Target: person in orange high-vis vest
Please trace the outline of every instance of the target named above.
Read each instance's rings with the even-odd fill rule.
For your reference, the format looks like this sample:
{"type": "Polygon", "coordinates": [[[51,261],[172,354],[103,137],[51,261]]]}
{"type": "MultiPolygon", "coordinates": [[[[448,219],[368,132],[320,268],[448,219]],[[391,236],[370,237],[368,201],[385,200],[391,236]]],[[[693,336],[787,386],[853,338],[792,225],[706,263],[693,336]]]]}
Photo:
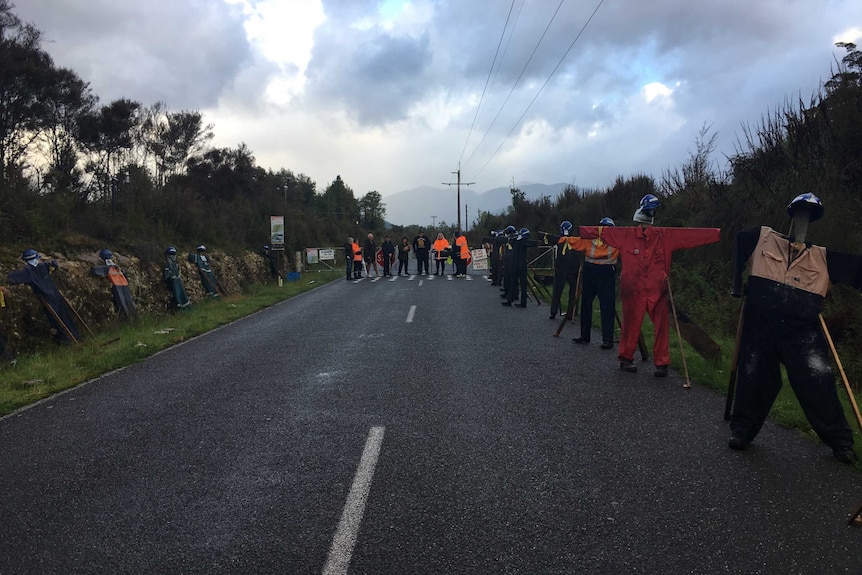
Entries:
{"type": "Polygon", "coordinates": [[[455,277],[466,277],[467,274],[466,269],[468,264],[471,259],[470,253],[466,237],[459,231],[455,231],[455,237],[454,260],[456,268],[456,272],[455,277]]]}
{"type": "Polygon", "coordinates": [[[348,235],[347,240],[343,246],[345,256],[346,272],[346,280],[348,281],[354,278],[354,238],[348,235]]]}
{"type": "Polygon", "coordinates": [[[451,252],[451,246],[442,233],[438,233],[437,237],[432,245],[432,251],[434,252],[435,262],[435,275],[445,275],[445,268],[446,260],[449,256],[451,252]]]}
{"type": "Polygon", "coordinates": [[[720,228],[685,228],[653,227],[654,210],[660,206],[659,198],[649,193],[641,199],[640,206],[635,212],[633,220],[640,225],[635,227],[581,226],[579,236],[584,239],[596,239],[602,229],[602,240],[618,249],[622,267],[620,286],[623,312],[622,333],[618,354],[621,369],[627,372],[636,372],[638,368],[634,364],[634,355],[645,313],[654,323],[654,344],[653,349],[656,377],[666,377],[670,360],[668,336],[669,332],[668,277],[673,251],[719,242],[720,228]]]}
{"type": "Polygon", "coordinates": [[[107,277],[111,284],[111,289],[115,311],[120,315],[127,320],[133,320],[136,316],[136,307],[129,288],[129,284],[125,274],[113,260],[114,255],[109,249],[102,249],[99,253],[99,258],[103,260],[105,265],[95,266],[91,269],[94,276],[101,277],[107,277]]]}
{"type": "Polygon", "coordinates": [[[364,277],[362,276],[363,260],[362,249],[358,242],[354,240],[353,247],[353,259],[354,265],[353,269],[354,275],[354,279],[358,279],[364,277]]]}

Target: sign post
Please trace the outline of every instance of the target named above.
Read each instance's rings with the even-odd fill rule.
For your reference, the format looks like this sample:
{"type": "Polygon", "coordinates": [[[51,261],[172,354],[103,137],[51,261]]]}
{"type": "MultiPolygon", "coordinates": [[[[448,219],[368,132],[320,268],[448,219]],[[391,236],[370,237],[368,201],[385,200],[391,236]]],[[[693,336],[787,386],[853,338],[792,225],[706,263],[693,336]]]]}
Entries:
{"type": "Polygon", "coordinates": [[[270,250],[283,251],[285,248],[285,239],[284,216],[271,216],[271,229],[270,250]]]}
{"type": "MultiPolygon", "coordinates": [[[[271,225],[270,236],[270,251],[285,251],[285,239],[284,216],[271,216],[270,227],[271,225]]],[[[281,265],[277,265],[278,281],[279,287],[282,287],[285,274],[281,272],[281,265]]],[[[284,260],[284,255],[283,254],[277,261],[284,260]]]]}

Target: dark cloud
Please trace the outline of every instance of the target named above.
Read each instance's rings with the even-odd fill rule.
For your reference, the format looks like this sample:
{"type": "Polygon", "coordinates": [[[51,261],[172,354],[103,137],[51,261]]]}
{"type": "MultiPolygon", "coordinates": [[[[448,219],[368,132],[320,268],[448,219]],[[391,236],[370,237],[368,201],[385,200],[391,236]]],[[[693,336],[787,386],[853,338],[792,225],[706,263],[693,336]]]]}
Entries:
{"type": "MultiPolygon", "coordinates": [[[[856,0],[806,2],[799,0],[723,0],[715,3],[686,0],[605,0],[579,39],[574,42],[600,1],[564,2],[548,28],[558,2],[515,0],[503,41],[497,50],[512,0],[321,0],[325,21],[314,19],[314,42],[303,85],[304,55],[286,36],[259,48],[250,46],[244,28],[248,15],[223,0],[21,0],[17,12],[45,32],[46,46],[59,65],[74,68],[104,101],[125,96],[147,104],[162,99],[172,108],[212,109],[218,138],[221,119],[232,128],[231,138],[247,142],[257,157],[302,158],[302,164],[288,167],[306,173],[351,173],[351,185],[358,190],[377,189],[384,193],[439,181],[458,165],[462,148],[473,158],[463,166],[466,179],[479,172],[483,186],[505,185],[513,178],[537,181],[573,181],[586,186],[609,185],[617,175],[656,174],[686,159],[704,123],[718,133],[718,155],[732,152],[742,126],[799,97],[806,101],[831,74],[830,66],[844,54],[832,45],[835,35],[851,27],[862,28],[862,4],[856,0]],[[271,57],[280,48],[291,55],[274,64],[263,57],[265,47],[271,57]],[[383,157],[394,167],[382,174],[377,167],[383,157]],[[266,86],[282,95],[267,102],[266,86]],[[642,90],[654,84],[652,99],[642,90]]],[[[281,13],[300,22],[317,7],[294,0],[249,0],[264,14],[281,13]]]]}
{"type": "Polygon", "coordinates": [[[428,89],[426,73],[432,60],[427,34],[417,38],[353,33],[354,39],[360,40],[348,47],[343,37],[318,38],[318,43],[308,69],[309,86],[308,91],[310,98],[337,104],[354,116],[361,125],[382,125],[404,119],[409,109],[425,95],[428,89]]]}
{"type": "Polygon", "coordinates": [[[15,7],[17,14],[43,32],[44,47],[53,57],[57,65],[70,68],[91,85],[94,92],[104,102],[123,97],[151,104],[163,100],[172,109],[197,109],[214,106],[223,92],[230,88],[252,56],[243,26],[243,17],[239,9],[220,2],[201,0],[178,2],[171,0],[151,0],[147,2],[119,2],[112,0],[26,0],[15,7]]]}

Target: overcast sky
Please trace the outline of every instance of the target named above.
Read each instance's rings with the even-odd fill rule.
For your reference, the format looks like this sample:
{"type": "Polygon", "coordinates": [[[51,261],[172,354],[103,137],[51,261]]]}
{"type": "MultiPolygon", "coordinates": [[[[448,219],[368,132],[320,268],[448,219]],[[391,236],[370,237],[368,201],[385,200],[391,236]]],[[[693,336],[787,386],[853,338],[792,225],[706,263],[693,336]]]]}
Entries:
{"type": "Polygon", "coordinates": [[[620,175],[647,174],[655,176],[686,161],[704,124],[718,135],[719,163],[724,166],[723,154],[732,154],[744,124],[754,124],[789,100],[809,99],[845,52],[833,46],[838,41],[862,42],[862,0],[426,0],[17,0],[15,12],[44,33],[44,46],[58,66],[73,68],[104,104],[126,97],[148,106],[163,100],[171,110],[200,110],[215,128],[215,146],[235,147],[244,141],[264,168],[285,168],[311,177],[322,191],[339,174],[359,198],[372,189],[386,195],[420,186],[453,182],[460,163],[462,179],[478,192],[516,182],[571,183],[584,188],[606,188],[620,175]]]}

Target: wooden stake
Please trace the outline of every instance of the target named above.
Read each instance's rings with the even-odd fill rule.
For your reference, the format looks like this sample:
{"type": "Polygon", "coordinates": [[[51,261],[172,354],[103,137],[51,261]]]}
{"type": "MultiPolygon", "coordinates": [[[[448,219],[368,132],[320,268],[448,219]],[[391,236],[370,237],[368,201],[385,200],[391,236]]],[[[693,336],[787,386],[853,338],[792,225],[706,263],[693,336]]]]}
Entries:
{"type": "Polygon", "coordinates": [[[43,304],[50,314],[58,324],[61,328],[64,333],[69,339],[72,343],[77,344],[79,343],[72,333],[53,308],[45,297],[40,295],[39,298],[43,304]]]}
{"type": "Polygon", "coordinates": [[[583,265],[581,266],[578,273],[574,297],[568,302],[567,311],[553,336],[558,338],[566,323],[570,320],[573,324],[577,313],[577,304],[581,294],[581,282],[583,265]]]}
{"type": "Polygon", "coordinates": [[[95,335],[84,320],[61,291],[58,288],[58,292],[74,315],[85,328],[91,337],[95,338],[95,335]]]}
{"type": "Polygon", "coordinates": [[[691,385],[683,344],[682,338],[679,325],[679,321],[676,314],[676,310],[669,278],[666,278],[670,302],[678,336],[679,344],[684,367],[686,382],[683,386],[686,389],[690,389],[691,385]]]}
{"type": "Polygon", "coordinates": [[[738,362],[741,338],[743,326],[744,297],[740,307],[734,350],[732,358],[724,416],[724,420],[729,420],[730,418],[735,391],[737,376],[738,362]]]}
{"type": "Polygon", "coordinates": [[[862,418],[852,389],[849,382],[825,321],[821,313],[818,315],[822,329],[829,345],[835,361],[838,368],[845,388],[852,406],[856,419],[857,423],[862,431],[862,418]]]}

